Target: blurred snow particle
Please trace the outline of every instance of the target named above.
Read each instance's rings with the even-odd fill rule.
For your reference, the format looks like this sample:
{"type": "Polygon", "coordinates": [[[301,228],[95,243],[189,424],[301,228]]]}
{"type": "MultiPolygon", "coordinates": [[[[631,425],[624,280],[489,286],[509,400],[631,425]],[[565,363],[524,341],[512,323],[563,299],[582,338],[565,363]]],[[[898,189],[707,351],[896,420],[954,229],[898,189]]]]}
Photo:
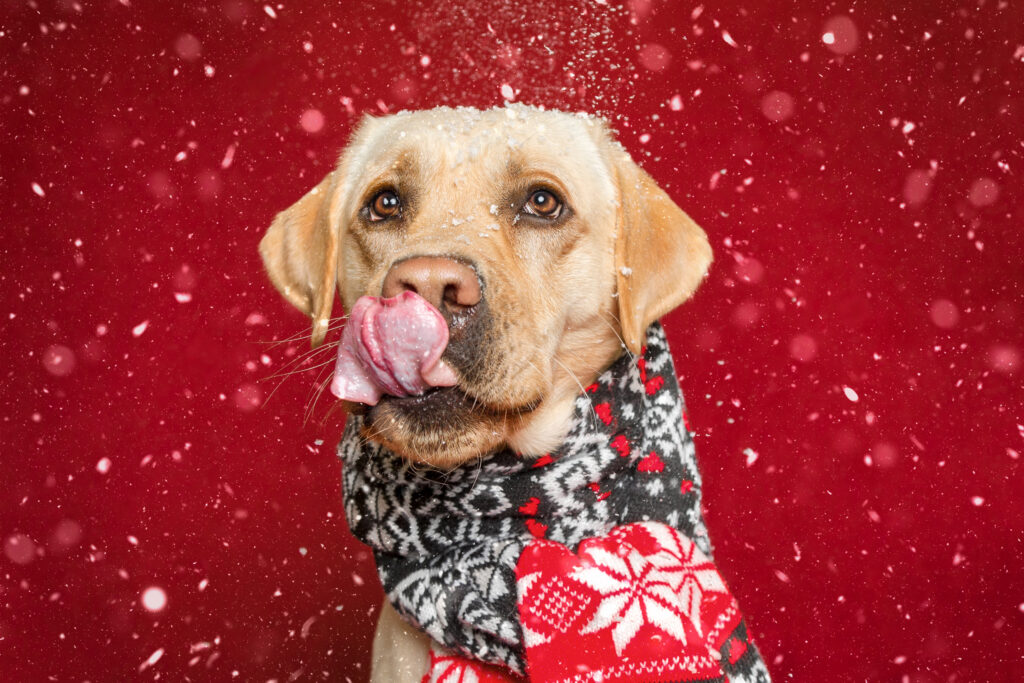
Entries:
{"type": "Polygon", "coordinates": [[[794,98],[786,92],[776,90],[768,93],[763,97],[761,104],[761,111],[766,118],[773,122],[779,122],[784,121],[792,116],[794,109],[794,98]]]}
{"type": "Polygon", "coordinates": [[[156,586],[151,586],[143,591],[140,599],[141,603],[145,609],[151,612],[157,612],[161,611],[166,607],[167,601],[167,596],[164,590],[156,586]]]}
{"type": "Polygon", "coordinates": [[[106,457],[102,457],[97,463],[95,467],[96,471],[101,474],[107,474],[111,467],[112,463],[110,459],[106,457]]]}
{"type": "Polygon", "coordinates": [[[843,55],[852,53],[858,46],[858,32],[855,24],[849,17],[841,15],[827,20],[823,28],[822,41],[832,53],[843,55]]]}
{"type": "Polygon", "coordinates": [[[845,396],[849,401],[854,402],[859,402],[859,397],[857,393],[853,388],[846,386],[843,387],[843,392],[845,396]]]}
{"type": "Polygon", "coordinates": [[[132,335],[135,337],[139,337],[144,334],[147,329],[149,324],[149,320],[145,320],[132,328],[132,335]]]}
{"type": "Polygon", "coordinates": [[[873,448],[870,457],[877,466],[884,469],[891,468],[897,463],[899,456],[897,448],[890,442],[883,441],[876,444],[873,448]]]}
{"type": "Polygon", "coordinates": [[[49,546],[50,550],[59,554],[72,549],[80,543],[83,533],[82,527],[77,521],[70,519],[62,519],[54,528],[51,535],[49,546]]]}
{"type": "Polygon", "coordinates": [[[12,562],[16,564],[23,565],[29,564],[35,558],[36,550],[36,545],[29,537],[23,534],[16,533],[11,535],[5,540],[4,547],[4,555],[12,562]]]}
{"type": "Polygon", "coordinates": [[[816,340],[810,336],[805,334],[801,334],[793,337],[790,342],[789,347],[790,354],[793,359],[804,363],[812,361],[817,355],[818,348],[816,340]]]}
{"type": "Polygon", "coordinates": [[[748,447],[743,450],[743,452],[746,457],[746,466],[749,467],[753,465],[759,457],[759,453],[748,447]]]}
{"type": "Polygon", "coordinates": [[[214,200],[220,193],[222,189],[222,182],[219,173],[212,169],[205,169],[196,174],[196,191],[201,200],[208,201],[214,200]]]}
{"type": "Polygon", "coordinates": [[[308,54],[312,52],[313,50],[313,46],[312,42],[308,41],[304,41],[302,46],[304,51],[308,54]]]}
{"type": "Polygon", "coordinates": [[[264,5],[263,8],[265,12],[270,18],[275,19],[278,17],[274,9],[269,5],[264,5]]]}
{"type": "Polygon", "coordinates": [[[42,362],[46,370],[55,376],[65,376],[69,374],[74,370],[76,363],[76,359],[74,354],[70,348],[62,345],[55,345],[46,349],[42,355],[42,362]]]}
{"type": "Polygon", "coordinates": [[[671,61],[672,57],[668,49],[657,43],[649,43],[640,50],[639,56],[639,60],[642,66],[651,71],[657,72],[661,71],[667,67],[671,61]]]}
{"type": "Polygon", "coordinates": [[[325,124],[325,117],[318,109],[312,108],[303,112],[300,118],[300,125],[305,132],[312,134],[320,132],[323,128],[325,124]]]}
{"type": "Polygon", "coordinates": [[[45,192],[43,188],[36,182],[32,182],[31,187],[34,193],[40,197],[45,197],[45,192]]]}
{"type": "Polygon", "coordinates": [[[732,322],[737,326],[743,328],[748,328],[760,321],[762,314],[760,304],[755,301],[749,300],[741,303],[734,308],[731,318],[732,322]]]}
{"type": "Polygon", "coordinates": [[[722,37],[725,42],[732,47],[738,48],[739,46],[728,31],[723,29],[722,32],[722,37]]]}
{"type": "Polygon", "coordinates": [[[151,195],[157,199],[165,199],[173,196],[175,192],[175,188],[168,174],[162,171],[155,171],[148,177],[147,181],[148,189],[151,195]]]}
{"type": "Polygon", "coordinates": [[[718,182],[722,175],[723,171],[716,171],[710,175],[712,176],[708,181],[708,186],[714,189],[718,186],[718,182]]]}
{"type": "Polygon", "coordinates": [[[737,278],[742,281],[749,284],[759,284],[765,275],[765,268],[759,260],[753,257],[749,257],[736,253],[735,255],[736,265],[734,271],[737,278]]]}
{"type": "Polygon", "coordinates": [[[974,206],[979,208],[989,206],[995,203],[998,198],[1000,191],[999,185],[990,178],[984,177],[978,179],[972,184],[969,195],[969,202],[974,206]]]}
{"type": "Polygon", "coordinates": [[[174,47],[175,51],[181,59],[191,62],[196,60],[200,57],[202,48],[201,42],[194,35],[187,33],[183,33],[176,39],[174,47]]]}
{"type": "Polygon", "coordinates": [[[925,170],[918,169],[910,172],[905,181],[903,189],[903,196],[908,205],[913,206],[918,206],[924,203],[927,199],[930,193],[932,182],[932,173],[925,170]]]}
{"type": "Polygon", "coordinates": [[[228,169],[232,164],[237,146],[234,142],[227,147],[223,158],[220,165],[221,169],[228,169]]]}
{"type": "Polygon", "coordinates": [[[262,390],[254,384],[247,383],[242,385],[235,391],[234,401],[237,408],[243,412],[251,412],[255,410],[262,404],[263,396],[262,390]]]}
{"type": "Polygon", "coordinates": [[[943,329],[952,329],[958,324],[960,316],[958,308],[953,302],[945,299],[938,299],[933,301],[929,309],[929,314],[933,323],[937,326],[943,329]]]}
{"type": "Polygon", "coordinates": [[[683,109],[683,101],[681,95],[677,94],[671,98],[669,105],[671,110],[675,111],[679,111],[683,109]]]}
{"type": "Polygon", "coordinates": [[[507,83],[503,83],[500,87],[500,92],[502,96],[505,100],[512,101],[515,99],[515,93],[511,85],[507,83]]]}
{"type": "Polygon", "coordinates": [[[1021,352],[1015,347],[1003,344],[997,344],[990,348],[988,355],[989,364],[992,369],[1003,374],[1010,375],[1014,374],[1020,368],[1021,362],[1021,352]]]}
{"type": "Polygon", "coordinates": [[[420,65],[425,68],[429,66],[431,62],[431,58],[427,55],[422,55],[419,61],[420,65]]]}
{"type": "Polygon", "coordinates": [[[414,80],[407,78],[400,78],[395,80],[390,89],[390,93],[393,99],[398,103],[404,105],[412,101],[418,93],[419,88],[414,80]]]}
{"type": "Polygon", "coordinates": [[[187,263],[182,263],[180,267],[175,271],[172,280],[173,288],[179,291],[187,291],[193,289],[196,284],[196,276],[191,266],[187,263]]]}
{"type": "Polygon", "coordinates": [[[301,627],[300,632],[300,636],[304,639],[308,637],[311,627],[316,620],[316,616],[311,616],[305,620],[301,627]]]}
{"type": "Polygon", "coordinates": [[[175,299],[178,303],[189,303],[192,299],[192,294],[187,292],[177,292],[173,294],[175,299]]]}
{"type": "Polygon", "coordinates": [[[505,44],[499,47],[496,55],[498,66],[505,71],[518,71],[522,58],[522,47],[505,44]]]}
{"type": "Polygon", "coordinates": [[[985,504],[985,499],[981,496],[974,495],[971,499],[971,503],[976,507],[979,507],[985,504]]]}
{"type": "Polygon", "coordinates": [[[141,663],[138,670],[141,672],[157,663],[162,657],[164,653],[164,648],[159,648],[151,654],[149,658],[141,663]]]}

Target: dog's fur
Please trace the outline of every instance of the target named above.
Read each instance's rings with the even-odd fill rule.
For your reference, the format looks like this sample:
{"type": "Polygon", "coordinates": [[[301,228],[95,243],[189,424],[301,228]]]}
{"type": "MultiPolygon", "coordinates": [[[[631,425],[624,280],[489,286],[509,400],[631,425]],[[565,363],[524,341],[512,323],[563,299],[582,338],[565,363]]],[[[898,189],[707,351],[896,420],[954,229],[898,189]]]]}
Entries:
{"type": "MultiPolygon", "coordinates": [[[[631,159],[600,119],[515,105],[486,111],[444,108],[363,120],[335,169],[302,199],[276,217],[259,247],[272,282],[290,302],[312,318],[312,345],[322,344],[330,324],[335,288],[346,311],[363,295],[380,295],[384,279],[395,264],[417,256],[439,256],[470,265],[479,280],[484,297],[469,315],[442,310],[450,327],[450,341],[443,358],[459,375],[458,386],[411,398],[385,400],[367,412],[365,435],[414,462],[450,468],[507,446],[529,458],[555,449],[564,438],[576,395],[624,351],[639,353],[647,326],[691,296],[707,272],[712,253],[704,232],[631,159]],[[556,219],[539,218],[523,208],[537,189],[555,193],[565,205],[556,219]],[[403,207],[397,217],[373,223],[368,206],[383,189],[396,193],[403,207]]],[[[430,638],[404,623],[385,600],[374,644],[374,681],[419,681],[426,669],[430,638]]]]}

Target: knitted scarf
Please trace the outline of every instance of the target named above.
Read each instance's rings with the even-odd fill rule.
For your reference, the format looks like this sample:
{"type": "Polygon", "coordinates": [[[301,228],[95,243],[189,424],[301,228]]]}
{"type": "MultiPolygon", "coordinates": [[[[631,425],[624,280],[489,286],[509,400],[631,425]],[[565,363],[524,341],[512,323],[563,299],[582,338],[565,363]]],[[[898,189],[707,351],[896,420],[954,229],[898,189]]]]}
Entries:
{"type": "MultiPolygon", "coordinates": [[[[536,677],[543,648],[530,648],[553,640],[537,631],[537,596],[528,592],[543,557],[576,552],[598,552],[594,543],[618,543],[613,552],[641,549],[648,560],[666,549],[637,539],[633,523],[658,521],[639,531],[663,527],[710,567],[710,543],[700,508],[701,486],[693,440],[685,425],[683,401],[663,330],[656,323],[650,329],[642,358],[624,354],[576,399],[570,430],[559,450],[538,458],[523,458],[509,449],[451,470],[424,469],[359,436],[361,418],[351,415],[340,445],[347,521],[354,535],[374,550],[378,572],[389,601],[401,615],[457,655],[501,666],[536,677]]],[[[702,633],[714,630],[711,658],[696,668],[691,657],[685,674],[644,680],[709,680],[768,681],[767,673],[735,609],[726,616],[722,609],[709,617],[720,622],[701,630],[697,614],[682,619],[702,633]]],[[[622,656],[623,634],[621,627],[613,634],[615,655],[622,656]]],[[[578,623],[574,629],[587,635],[595,632],[598,616],[590,624],[578,623]]],[[[568,585],[557,577],[547,576],[544,585],[568,585]]],[[[729,606],[735,604],[722,583],[729,606]]],[[[587,604],[571,608],[584,614],[587,604]]],[[[629,680],[607,675],[603,680],[629,680]]]]}

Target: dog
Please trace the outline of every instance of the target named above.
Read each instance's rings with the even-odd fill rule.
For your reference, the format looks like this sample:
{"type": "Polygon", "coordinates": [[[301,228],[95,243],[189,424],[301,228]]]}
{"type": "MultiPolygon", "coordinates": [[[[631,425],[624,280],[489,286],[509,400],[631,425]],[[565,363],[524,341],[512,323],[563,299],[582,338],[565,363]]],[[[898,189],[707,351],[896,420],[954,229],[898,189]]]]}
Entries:
{"type": "MultiPolygon", "coordinates": [[[[364,435],[419,466],[444,469],[461,465],[506,447],[530,459],[555,450],[566,436],[577,395],[624,353],[640,354],[650,324],[690,298],[707,274],[713,255],[705,233],[632,159],[601,118],[515,105],[487,110],[442,108],[362,119],[335,168],[302,198],[275,218],[258,247],[271,282],[291,304],[310,317],[312,346],[323,343],[331,325],[336,290],[346,312],[364,295],[391,297],[410,290],[425,298],[445,319],[450,337],[443,356],[458,382],[417,396],[384,399],[372,407],[345,405],[364,419],[364,435]]],[[[429,667],[431,638],[405,622],[385,599],[374,640],[372,681],[420,681],[429,667]]]]}

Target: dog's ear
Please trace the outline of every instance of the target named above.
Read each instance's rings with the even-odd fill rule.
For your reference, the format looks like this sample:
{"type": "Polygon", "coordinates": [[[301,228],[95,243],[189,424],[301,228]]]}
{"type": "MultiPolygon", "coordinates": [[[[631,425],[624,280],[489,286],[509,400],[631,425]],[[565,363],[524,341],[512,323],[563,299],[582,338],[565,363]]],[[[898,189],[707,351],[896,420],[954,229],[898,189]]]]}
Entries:
{"type": "Polygon", "coordinates": [[[625,150],[615,146],[613,163],[619,194],[619,200],[615,254],[619,318],[626,347],[637,355],[646,341],[646,331],[649,325],[687,300],[695,291],[705,276],[712,260],[712,251],[705,233],[655,182],[650,176],[633,161],[625,150]]]}
{"type": "Polygon", "coordinates": [[[259,249],[266,270],[273,284],[290,303],[312,318],[311,345],[315,347],[322,343],[327,331],[336,288],[340,237],[332,217],[338,170],[329,174],[315,187],[291,207],[278,214],[260,242],[259,249]]]}

